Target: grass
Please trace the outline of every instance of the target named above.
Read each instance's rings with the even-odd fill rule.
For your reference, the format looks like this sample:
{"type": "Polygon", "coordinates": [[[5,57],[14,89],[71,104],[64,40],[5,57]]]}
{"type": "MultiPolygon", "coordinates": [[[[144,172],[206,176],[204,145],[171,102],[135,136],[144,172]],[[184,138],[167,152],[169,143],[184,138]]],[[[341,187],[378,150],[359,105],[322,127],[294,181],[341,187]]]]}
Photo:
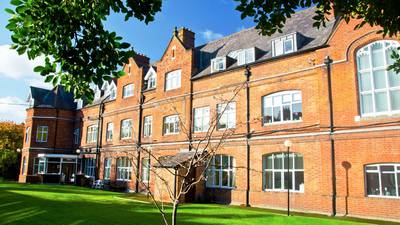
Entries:
{"type": "MultiPolygon", "coordinates": [[[[43,225],[68,224],[108,224],[159,225],[162,221],[159,213],[145,198],[129,194],[109,192],[72,186],[19,184],[15,183],[0,183],[0,224],[39,224],[43,225]]],[[[179,208],[178,217],[178,225],[200,225],[204,224],[223,225],[252,225],[265,224],[272,225],[283,224],[304,225],[309,224],[328,225],[341,224],[345,225],[368,224],[361,221],[338,219],[322,216],[312,217],[305,215],[298,215],[287,217],[283,214],[261,209],[253,209],[211,204],[184,204],[179,208]]]]}

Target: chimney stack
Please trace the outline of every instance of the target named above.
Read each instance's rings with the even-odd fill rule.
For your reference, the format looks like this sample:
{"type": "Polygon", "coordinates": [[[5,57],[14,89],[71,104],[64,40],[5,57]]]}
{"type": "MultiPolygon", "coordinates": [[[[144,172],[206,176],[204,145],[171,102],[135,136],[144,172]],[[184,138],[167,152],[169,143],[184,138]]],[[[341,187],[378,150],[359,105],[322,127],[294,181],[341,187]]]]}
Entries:
{"type": "Polygon", "coordinates": [[[150,63],[150,59],[146,56],[144,54],[136,53],[133,57],[133,59],[136,63],[137,64],[140,66],[148,66],[150,63]]]}
{"type": "Polygon", "coordinates": [[[195,46],[195,33],[190,30],[190,29],[183,27],[182,26],[179,30],[175,31],[175,33],[177,36],[182,42],[186,48],[194,48],[195,46]]]}

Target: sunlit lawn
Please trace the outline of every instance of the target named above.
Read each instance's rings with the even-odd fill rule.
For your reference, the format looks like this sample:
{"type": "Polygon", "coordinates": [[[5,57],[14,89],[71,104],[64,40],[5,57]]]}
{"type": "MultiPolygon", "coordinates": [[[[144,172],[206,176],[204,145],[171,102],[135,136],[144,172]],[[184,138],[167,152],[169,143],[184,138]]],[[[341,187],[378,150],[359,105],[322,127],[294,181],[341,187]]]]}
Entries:
{"type": "MultiPolygon", "coordinates": [[[[10,183],[0,183],[0,224],[14,224],[29,225],[38,224],[42,225],[47,224],[86,224],[84,225],[101,224],[113,225],[118,224],[152,225],[163,224],[160,215],[153,205],[145,201],[145,198],[136,197],[128,194],[102,191],[70,186],[48,185],[34,185],[10,183]]],[[[309,217],[299,215],[287,217],[283,214],[275,213],[270,211],[258,209],[248,209],[210,204],[185,204],[179,208],[178,224],[193,225],[207,224],[220,225],[257,225],[266,224],[271,225],[282,224],[364,224],[358,221],[342,220],[325,217],[309,217]]]]}

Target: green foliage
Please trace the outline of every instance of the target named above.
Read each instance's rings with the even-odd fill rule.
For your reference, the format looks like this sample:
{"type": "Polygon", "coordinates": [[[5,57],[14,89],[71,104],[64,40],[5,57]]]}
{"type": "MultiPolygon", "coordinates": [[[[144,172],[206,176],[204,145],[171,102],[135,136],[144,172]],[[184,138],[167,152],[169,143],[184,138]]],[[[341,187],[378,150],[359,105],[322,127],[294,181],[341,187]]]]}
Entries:
{"type": "Polygon", "coordinates": [[[24,125],[22,124],[16,124],[13,122],[0,122],[0,151],[4,149],[9,149],[14,151],[19,148],[22,148],[23,140],[23,133],[24,125]]]}
{"type": "MultiPolygon", "coordinates": [[[[385,1],[373,0],[354,1],[342,0],[334,0],[330,1],[322,0],[270,0],[266,1],[260,0],[234,0],[240,3],[236,9],[241,12],[241,18],[251,17],[257,25],[263,35],[271,35],[277,32],[282,32],[286,19],[291,17],[297,9],[315,6],[315,11],[316,15],[312,18],[315,20],[314,27],[324,26],[328,20],[328,16],[333,12],[335,17],[344,19],[347,23],[352,19],[361,19],[362,21],[356,25],[355,29],[359,29],[366,24],[373,26],[381,26],[382,30],[378,32],[391,37],[397,35],[400,30],[400,5],[398,0],[389,0],[385,1]]],[[[400,72],[400,57],[393,57],[396,61],[394,65],[388,68],[400,72]]]]}
{"type": "Polygon", "coordinates": [[[33,59],[42,56],[46,58],[44,64],[35,68],[34,71],[45,77],[45,81],[56,85],[61,84],[69,91],[73,91],[77,99],[84,96],[89,100],[93,100],[93,92],[89,87],[90,83],[100,84],[105,80],[123,75],[120,70],[122,65],[127,62],[129,57],[133,56],[134,51],[130,49],[130,44],[126,43],[114,32],[106,30],[103,23],[112,12],[125,14],[125,20],[134,17],[147,23],[153,21],[155,13],[161,10],[162,0],[11,0],[10,2],[15,8],[5,10],[11,15],[6,28],[12,32],[11,38],[13,42],[12,48],[20,54],[26,53],[29,59],[33,59]]]}
{"type": "Polygon", "coordinates": [[[18,153],[14,150],[3,149],[2,151],[0,148],[0,177],[2,177],[6,179],[13,179],[13,180],[17,179],[17,177],[19,173],[19,153],[18,153]]]}

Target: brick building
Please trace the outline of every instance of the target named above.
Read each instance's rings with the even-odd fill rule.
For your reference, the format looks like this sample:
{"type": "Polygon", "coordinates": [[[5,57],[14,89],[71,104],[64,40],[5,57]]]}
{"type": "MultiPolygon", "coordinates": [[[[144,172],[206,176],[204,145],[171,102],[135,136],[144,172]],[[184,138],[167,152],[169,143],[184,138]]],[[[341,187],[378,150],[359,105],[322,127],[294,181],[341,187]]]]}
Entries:
{"type": "Polygon", "coordinates": [[[396,39],[384,38],[375,32],[380,28],[366,26],[354,31],[357,21],[346,22],[333,19],[323,28],[317,29],[312,26],[313,9],[306,9],[288,19],[283,32],[268,36],[260,36],[255,28],[247,29],[201,46],[195,46],[195,33],[185,28],[174,31],[162,57],[152,65],[146,56],[136,55],[124,66],[125,76],[95,88],[95,101],[87,106],[81,101],[74,102],[60,87],[50,92],[33,88],[30,97],[33,104],[27,111],[26,131],[20,182],[36,180],[39,174],[70,182],[77,173],[126,184],[130,190],[142,191],[133,173],[138,173],[158,193],[156,181],[148,169],[156,164],[145,155],[140,155],[139,148],[147,148],[160,157],[177,157],[188,153],[189,144],[202,138],[216,115],[220,116],[217,126],[216,137],[228,129],[235,130],[215,157],[206,182],[197,185],[188,201],[204,201],[283,209],[287,206],[286,190],[289,176],[290,202],[292,210],[337,215],[344,215],[400,221],[400,75],[385,69],[392,62],[389,56],[400,44],[396,39]],[[289,175],[286,171],[286,153],[285,140],[291,140],[289,175]],[[43,101],[45,93],[51,93],[51,100],[43,101]],[[129,161],[133,157],[138,158],[137,162],[129,161]],[[54,99],[63,100],[64,105],[54,99]]]}

